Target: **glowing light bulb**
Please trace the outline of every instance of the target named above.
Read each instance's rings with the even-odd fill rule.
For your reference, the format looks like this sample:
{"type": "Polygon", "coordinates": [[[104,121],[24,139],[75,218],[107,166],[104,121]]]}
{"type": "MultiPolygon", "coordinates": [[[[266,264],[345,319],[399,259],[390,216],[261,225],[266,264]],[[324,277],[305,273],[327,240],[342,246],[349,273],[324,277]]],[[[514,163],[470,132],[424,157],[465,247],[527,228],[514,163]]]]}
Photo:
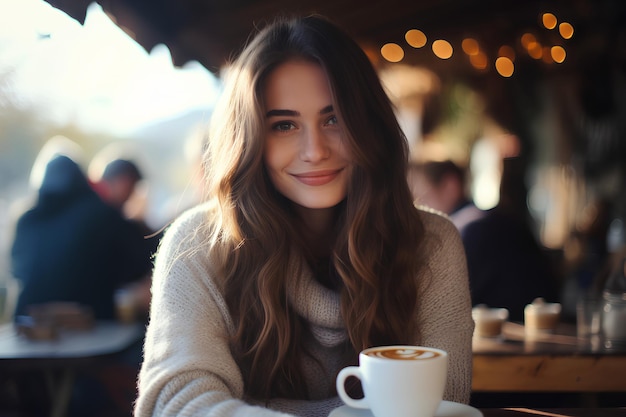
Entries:
{"type": "Polygon", "coordinates": [[[393,63],[402,61],[404,57],[404,51],[400,45],[393,43],[386,43],[381,49],[381,56],[388,61],[393,63]]]}
{"type": "Polygon", "coordinates": [[[433,52],[438,58],[443,59],[449,59],[453,54],[453,50],[452,46],[448,41],[444,40],[434,40],[432,47],[433,52]]]}

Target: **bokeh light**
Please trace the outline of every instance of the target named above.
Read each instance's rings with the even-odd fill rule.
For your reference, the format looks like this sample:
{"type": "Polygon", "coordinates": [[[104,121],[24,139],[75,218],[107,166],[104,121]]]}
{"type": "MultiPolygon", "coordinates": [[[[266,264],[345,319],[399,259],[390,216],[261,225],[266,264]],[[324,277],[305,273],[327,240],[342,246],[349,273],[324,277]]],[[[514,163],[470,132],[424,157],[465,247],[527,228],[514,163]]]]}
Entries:
{"type": "Polygon", "coordinates": [[[573,27],[570,23],[566,22],[562,22],[559,26],[559,32],[561,36],[565,39],[569,39],[573,37],[574,32],[574,28],[573,27]]]}
{"type": "Polygon", "coordinates": [[[525,33],[520,37],[521,44],[527,51],[528,49],[530,44],[537,42],[537,40],[535,36],[531,33],[525,33]]]}
{"type": "Polygon", "coordinates": [[[566,53],[565,49],[561,46],[556,45],[558,46],[553,46],[550,51],[550,54],[555,63],[562,63],[564,62],[566,57],[566,53]]]}
{"type": "Polygon", "coordinates": [[[542,58],[543,54],[543,48],[541,44],[540,43],[535,41],[536,42],[532,42],[528,45],[527,50],[528,54],[533,58],[538,60],[542,58]]]}
{"type": "Polygon", "coordinates": [[[497,71],[501,76],[506,77],[511,77],[514,72],[514,63],[509,58],[505,57],[500,57],[496,59],[495,66],[497,71]]]}
{"type": "Polygon", "coordinates": [[[448,41],[444,40],[434,40],[432,47],[433,52],[438,58],[443,59],[449,59],[453,54],[453,47],[448,41]]]}
{"type": "Polygon", "coordinates": [[[479,44],[477,40],[472,38],[466,38],[462,41],[462,45],[461,45],[463,50],[467,55],[472,56],[479,54],[480,50],[479,44]]]}
{"type": "Polygon", "coordinates": [[[386,43],[381,49],[381,56],[388,61],[393,63],[402,61],[404,57],[404,51],[400,45],[393,43],[386,43]]]}
{"type": "Polygon", "coordinates": [[[427,37],[422,31],[415,29],[408,30],[405,35],[405,38],[408,44],[414,48],[420,48],[426,45],[427,41],[427,37]]]}
{"type": "Polygon", "coordinates": [[[479,53],[475,55],[472,55],[469,57],[471,65],[475,68],[479,70],[483,70],[487,69],[488,64],[488,60],[486,54],[481,51],[479,51],[479,53]]]}
{"type": "Polygon", "coordinates": [[[555,15],[551,13],[544,13],[542,16],[542,24],[543,24],[545,28],[550,29],[550,30],[555,28],[557,24],[557,19],[555,15]]]}

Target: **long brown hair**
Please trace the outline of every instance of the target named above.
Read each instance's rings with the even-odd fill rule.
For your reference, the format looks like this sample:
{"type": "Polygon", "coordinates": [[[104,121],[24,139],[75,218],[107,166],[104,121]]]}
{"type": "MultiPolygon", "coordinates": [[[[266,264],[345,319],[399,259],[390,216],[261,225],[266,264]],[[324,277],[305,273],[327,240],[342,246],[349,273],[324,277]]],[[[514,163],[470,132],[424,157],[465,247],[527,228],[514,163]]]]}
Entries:
{"type": "Polygon", "coordinates": [[[251,41],[228,70],[221,103],[214,109],[207,155],[207,178],[210,193],[218,208],[212,219],[212,244],[220,250],[225,281],[225,298],[237,327],[233,340],[233,352],[241,367],[248,395],[263,399],[274,397],[306,398],[306,388],[299,367],[301,357],[306,351],[302,338],[306,325],[290,307],[287,297],[288,280],[295,278],[289,265],[300,265],[291,258],[305,256],[305,249],[298,237],[296,222],[288,201],[275,190],[262,162],[265,126],[263,95],[266,78],[273,69],[287,60],[304,59],[318,63],[327,73],[339,122],[343,126],[354,164],[346,198],[337,210],[337,234],[330,263],[336,276],[341,297],[341,309],[353,354],[372,345],[412,342],[406,338],[415,327],[416,283],[422,227],[406,182],[408,152],[406,140],[397,122],[391,105],[368,58],[353,40],[324,17],[310,16],[298,19],[279,19],[264,28],[251,41]]]}

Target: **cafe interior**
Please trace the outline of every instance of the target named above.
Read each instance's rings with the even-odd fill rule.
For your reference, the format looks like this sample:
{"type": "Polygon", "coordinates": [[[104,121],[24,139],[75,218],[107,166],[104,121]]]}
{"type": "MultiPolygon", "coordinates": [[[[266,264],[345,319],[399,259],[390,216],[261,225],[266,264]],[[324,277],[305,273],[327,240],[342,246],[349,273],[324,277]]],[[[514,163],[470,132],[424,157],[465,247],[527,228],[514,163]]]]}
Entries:
{"type": "MultiPolygon", "coordinates": [[[[498,159],[517,156],[524,159],[524,179],[529,191],[528,203],[538,237],[545,249],[563,252],[573,234],[597,217],[606,229],[612,221],[626,217],[624,190],[624,118],[625,6],[619,0],[530,1],[518,2],[474,1],[449,2],[441,0],[371,2],[351,1],[253,1],[161,0],[155,3],[136,0],[104,0],[97,2],[118,26],[148,52],[165,44],[175,67],[194,61],[219,77],[230,59],[240,50],[255,28],[277,15],[318,13],[332,18],[358,40],[380,73],[411,147],[411,157],[417,161],[450,159],[471,171],[471,195],[479,207],[487,209],[497,205],[502,167],[498,159]]],[[[85,19],[90,0],[49,0],[51,4],[81,23],[85,19]]],[[[619,240],[624,230],[618,220],[612,230],[619,240]]]]}
{"type": "MultiPolygon", "coordinates": [[[[178,69],[194,61],[219,80],[231,61],[258,26],[278,15],[319,13],[333,19],[357,40],[377,70],[393,104],[409,144],[411,160],[416,163],[451,160],[468,171],[467,193],[478,207],[486,211],[498,206],[506,161],[521,161],[514,173],[527,189],[526,207],[534,236],[551,263],[559,286],[558,296],[547,304],[559,304],[559,322],[551,332],[530,335],[524,323],[504,320],[495,337],[475,337],[472,404],[488,416],[540,415],[559,416],[599,416],[626,415],[626,346],[607,346],[599,333],[591,330],[581,336],[580,285],[576,275],[593,261],[591,285],[602,289],[611,276],[626,272],[618,267],[626,255],[626,39],[626,3],[622,0],[551,0],[503,1],[395,0],[381,1],[339,0],[96,0],[96,4],[127,36],[148,52],[165,47],[172,66],[178,69]],[[491,411],[518,408],[517,414],[491,411]]],[[[93,0],[45,0],[83,25],[93,0]]],[[[54,368],[60,386],[54,395],[68,397],[61,370],[54,368]]],[[[51,414],[63,416],[64,401],[59,401],[51,414]]],[[[164,223],[158,217],[153,225],[156,229],[164,223]]]]}

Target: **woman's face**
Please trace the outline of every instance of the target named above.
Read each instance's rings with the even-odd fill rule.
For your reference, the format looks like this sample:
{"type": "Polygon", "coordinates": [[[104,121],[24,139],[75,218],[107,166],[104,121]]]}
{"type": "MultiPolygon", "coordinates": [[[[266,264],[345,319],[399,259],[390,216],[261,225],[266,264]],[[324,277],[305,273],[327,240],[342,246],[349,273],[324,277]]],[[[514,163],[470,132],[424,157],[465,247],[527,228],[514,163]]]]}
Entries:
{"type": "Polygon", "coordinates": [[[289,61],[282,64],[272,71],[267,80],[265,95],[265,113],[267,129],[265,136],[264,161],[273,184],[279,192],[293,202],[305,208],[318,209],[334,207],[345,198],[351,171],[351,159],[332,103],[330,89],[326,75],[320,66],[306,61],[289,61]]]}

